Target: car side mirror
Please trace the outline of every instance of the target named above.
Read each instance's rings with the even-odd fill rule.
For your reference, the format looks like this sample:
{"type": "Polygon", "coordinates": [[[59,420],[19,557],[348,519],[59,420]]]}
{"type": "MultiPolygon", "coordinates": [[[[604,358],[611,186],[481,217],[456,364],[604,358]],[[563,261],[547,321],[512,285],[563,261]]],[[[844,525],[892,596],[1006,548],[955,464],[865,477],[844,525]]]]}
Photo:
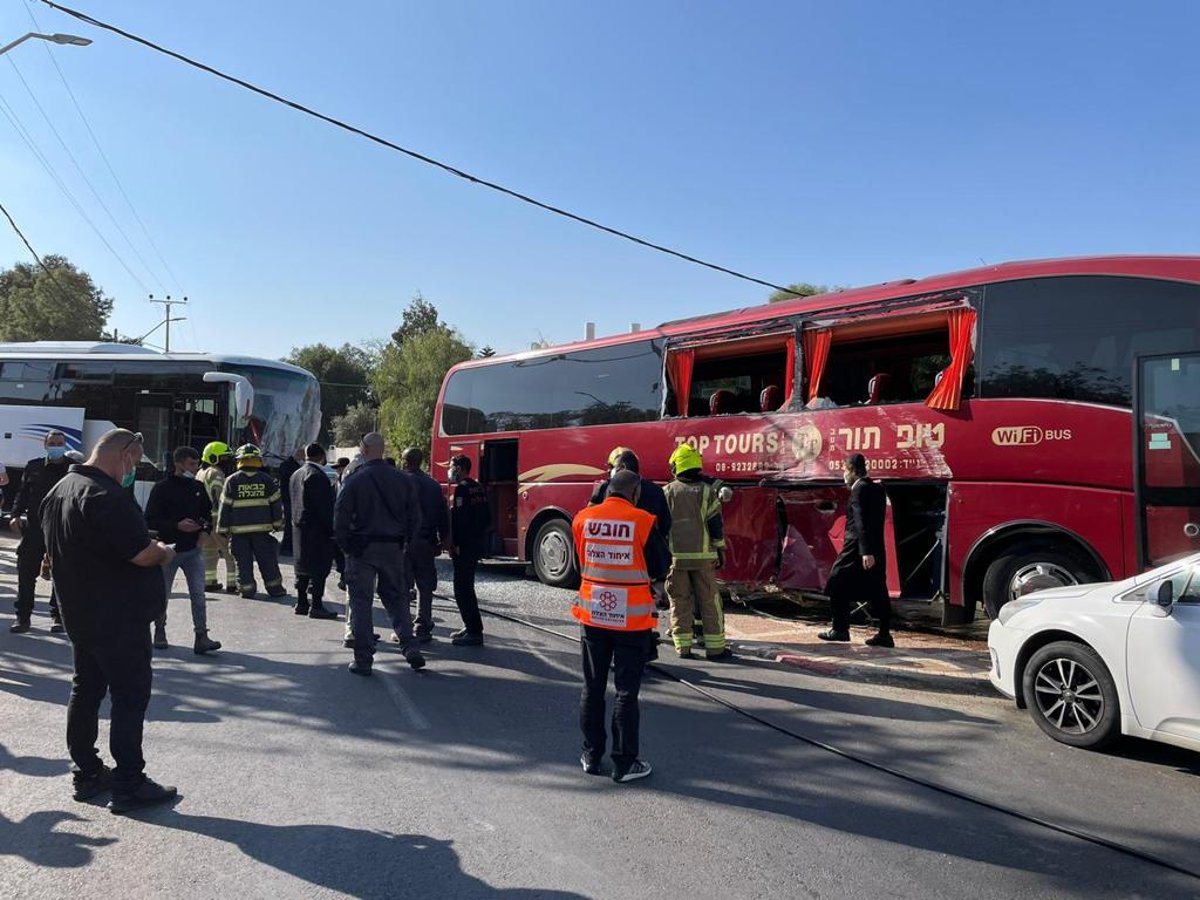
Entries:
{"type": "Polygon", "coordinates": [[[1154,592],[1154,601],[1159,608],[1170,609],[1174,603],[1173,584],[1170,579],[1166,579],[1159,584],[1154,592]]]}

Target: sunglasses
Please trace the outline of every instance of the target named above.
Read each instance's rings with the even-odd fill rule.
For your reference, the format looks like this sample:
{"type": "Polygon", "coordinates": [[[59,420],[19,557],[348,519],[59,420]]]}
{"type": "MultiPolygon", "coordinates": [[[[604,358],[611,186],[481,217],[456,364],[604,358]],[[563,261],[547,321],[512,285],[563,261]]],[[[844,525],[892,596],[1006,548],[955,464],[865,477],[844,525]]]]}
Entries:
{"type": "Polygon", "coordinates": [[[121,452],[124,452],[134,444],[144,445],[144,438],[142,433],[137,432],[130,438],[122,448],[121,452]]]}

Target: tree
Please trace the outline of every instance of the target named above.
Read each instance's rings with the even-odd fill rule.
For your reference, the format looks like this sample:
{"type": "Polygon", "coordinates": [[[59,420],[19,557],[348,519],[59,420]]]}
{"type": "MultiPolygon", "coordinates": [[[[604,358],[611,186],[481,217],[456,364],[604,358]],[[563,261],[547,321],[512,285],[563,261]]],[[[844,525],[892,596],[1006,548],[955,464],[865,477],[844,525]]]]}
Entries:
{"type": "Polygon", "coordinates": [[[408,340],[419,335],[440,329],[450,329],[447,325],[439,319],[438,311],[434,305],[424,299],[419,290],[407,308],[403,311],[401,324],[391,337],[396,346],[401,346],[408,340]]]}
{"type": "Polygon", "coordinates": [[[788,285],[787,290],[776,290],[768,298],[768,303],[775,303],[825,293],[831,289],[826,286],[816,285],[809,283],[795,283],[788,285]]]}
{"type": "Polygon", "coordinates": [[[489,358],[496,355],[496,350],[489,345],[486,345],[478,351],[478,358],[489,358]]]}
{"type": "Polygon", "coordinates": [[[458,332],[443,324],[434,329],[406,338],[400,346],[386,347],[372,378],[373,387],[381,402],[380,411],[382,430],[392,448],[398,450],[410,445],[420,447],[429,455],[434,409],[441,384],[447,371],[455,364],[471,359],[474,355],[474,348],[466,342],[458,332]]]}
{"type": "Polygon", "coordinates": [[[363,434],[378,429],[379,408],[366,402],[349,405],[343,414],[334,416],[329,424],[329,428],[334,446],[345,447],[356,445],[363,434]]]}
{"type": "Polygon", "coordinates": [[[333,433],[334,421],[345,414],[350,406],[367,403],[371,400],[370,375],[376,360],[367,350],[347,343],[338,348],[319,343],[293,349],[284,361],[311,371],[320,383],[322,418],[321,440],[328,441],[333,433]]]}
{"type": "Polygon", "coordinates": [[[104,329],[113,307],[113,299],[105,296],[87,273],[78,269],[63,256],[51,255],[43,258],[46,269],[28,263],[18,262],[10,269],[0,271],[0,341],[61,340],[101,340],[104,336],[104,329]]]}

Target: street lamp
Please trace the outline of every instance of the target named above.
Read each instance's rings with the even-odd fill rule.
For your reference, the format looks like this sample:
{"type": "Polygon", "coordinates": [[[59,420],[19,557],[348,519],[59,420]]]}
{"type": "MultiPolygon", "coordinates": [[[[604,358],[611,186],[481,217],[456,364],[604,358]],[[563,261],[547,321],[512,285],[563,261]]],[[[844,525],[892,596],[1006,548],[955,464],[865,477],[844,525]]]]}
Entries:
{"type": "Polygon", "coordinates": [[[29,33],[0,48],[0,55],[2,55],[25,41],[29,39],[39,39],[62,45],[85,46],[92,44],[92,39],[79,36],[59,33],[51,34],[29,33]]]}

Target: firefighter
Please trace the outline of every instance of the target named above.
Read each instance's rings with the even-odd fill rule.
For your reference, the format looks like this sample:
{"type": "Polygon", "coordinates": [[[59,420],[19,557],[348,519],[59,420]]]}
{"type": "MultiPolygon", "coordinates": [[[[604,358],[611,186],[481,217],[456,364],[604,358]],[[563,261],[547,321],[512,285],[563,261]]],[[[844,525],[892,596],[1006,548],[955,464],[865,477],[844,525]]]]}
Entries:
{"type": "Polygon", "coordinates": [[[725,644],[723,615],[716,577],[717,570],[723,566],[725,546],[721,505],[728,489],[716,480],[705,477],[702,472],[703,461],[699,451],[684,442],[676,448],[669,460],[670,470],[675,477],[664,489],[672,520],[670,539],[672,565],[666,580],[666,589],[670,605],[672,640],[679,658],[692,658],[694,613],[697,608],[703,624],[703,644],[707,659],[721,661],[732,659],[733,653],[725,644]]]}
{"type": "Polygon", "coordinates": [[[257,561],[267,593],[272,597],[286,597],[278,562],[278,544],[272,533],[283,528],[284,517],[281,492],[277,481],[262,469],[262,454],[260,449],[251,443],[238,448],[236,455],[237,471],[226,479],[220,505],[218,533],[229,536],[232,552],[237,564],[239,588],[242,598],[255,599],[257,588],[252,564],[257,561]]]}
{"type": "MultiPolygon", "coordinates": [[[[203,485],[211,503],[212,521],[217,521],[225,480],[234,470],[233,452],[227,444],[217,441],[206,445],[201,453],[202,467],[197,478],[203,485]]],[[[214,532],[202,534],[201,543],[205,565],[206,592],[215,593],[222,589],[218,576],[219,560],[225,560],[225,592],[231,594],[238,592],[234,558],[230,552],[228,536],[214,532]]]]}

